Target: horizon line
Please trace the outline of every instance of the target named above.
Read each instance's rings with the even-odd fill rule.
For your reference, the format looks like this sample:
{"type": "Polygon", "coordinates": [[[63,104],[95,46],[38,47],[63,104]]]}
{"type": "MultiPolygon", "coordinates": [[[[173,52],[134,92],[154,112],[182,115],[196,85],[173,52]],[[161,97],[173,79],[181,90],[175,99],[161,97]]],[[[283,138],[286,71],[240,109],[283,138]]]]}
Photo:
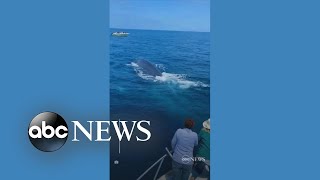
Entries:
{"type": "Polygon", "coordinates": [[[133,30],[144,30],[159,31],[167,31],[182,32],[197,32],[202,33],[200,32],[207,33],[211,33],[211,31],[199,31],[183,30],[178,30],[162,29],[148,29],[132,28],[128,28],[112,27],[108,27],[111,29],[118,29],[133,30]]]}

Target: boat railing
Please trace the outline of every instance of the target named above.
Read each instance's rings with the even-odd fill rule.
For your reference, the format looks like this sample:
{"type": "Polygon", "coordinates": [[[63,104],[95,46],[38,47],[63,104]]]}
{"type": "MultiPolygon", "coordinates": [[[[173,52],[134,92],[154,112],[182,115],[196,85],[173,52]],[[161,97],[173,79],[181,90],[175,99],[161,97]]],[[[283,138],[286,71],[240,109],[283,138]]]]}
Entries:
{"type": "Polygon", "coordinates": [[[154,177],[153,180],[156,180],[158,176],[158,174],[161,168],[163,162],[166,157],[169,156],[171,159],[172,157],[172,152],[169,151],[167,147],[164,149],[168,152],[165,154],[160,158],[153,164],[143,173],[137,178],[137,180],[141,180],[150,170],[158,164],[159,164],[159,165],[156,172],[154,177]]]}

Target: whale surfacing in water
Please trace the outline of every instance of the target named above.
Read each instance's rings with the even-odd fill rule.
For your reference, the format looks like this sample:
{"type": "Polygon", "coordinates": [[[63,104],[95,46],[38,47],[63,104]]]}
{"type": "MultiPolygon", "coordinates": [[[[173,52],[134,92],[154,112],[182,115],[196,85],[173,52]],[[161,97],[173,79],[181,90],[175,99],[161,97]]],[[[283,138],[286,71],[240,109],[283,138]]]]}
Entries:
{"type": "Polygon", "coordinates": [[[162,76],[162,74],[157,68],[155,65],[146,60],[137,60],[136,63],[141,69],[145,75],[146,74],[152,76],[162,76]]]}

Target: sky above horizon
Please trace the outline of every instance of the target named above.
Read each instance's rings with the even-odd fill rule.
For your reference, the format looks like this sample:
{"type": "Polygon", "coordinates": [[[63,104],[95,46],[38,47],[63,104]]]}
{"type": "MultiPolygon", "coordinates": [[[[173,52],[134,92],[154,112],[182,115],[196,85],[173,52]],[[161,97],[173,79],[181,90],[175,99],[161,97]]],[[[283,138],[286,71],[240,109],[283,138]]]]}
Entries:
{"type": "Polygon", "coordinates": [[[166,30],[185,31],[191,31],[210,32],[210,0],[110,0],[110,28],[137,29],[166,30]]]}

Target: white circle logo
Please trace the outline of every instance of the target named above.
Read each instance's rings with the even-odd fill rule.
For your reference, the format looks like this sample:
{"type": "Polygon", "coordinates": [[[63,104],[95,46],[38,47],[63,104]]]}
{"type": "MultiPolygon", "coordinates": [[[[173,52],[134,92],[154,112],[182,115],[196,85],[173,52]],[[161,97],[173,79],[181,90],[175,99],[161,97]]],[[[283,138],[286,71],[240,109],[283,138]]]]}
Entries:
{"type": "Polygon", "coordinates": [[[67,124],[63,118],[59,115],[57,113],[51,112],[44,112],[39,114],[35,117],[33,119],[30,123],[28,130],[29,139],[33,146],[42,151],[47,152],[51,152],[55,151],[59,149],[64,145],[67,140],[68,136],[68,128],[67,124]]]}
{"type": "Polygon", "coordinates": [[[189,155],[185,155],[182,157],[182,161],[184,164],[188,164],[192,161],[192,157],[187,156],[189,155]]]}

